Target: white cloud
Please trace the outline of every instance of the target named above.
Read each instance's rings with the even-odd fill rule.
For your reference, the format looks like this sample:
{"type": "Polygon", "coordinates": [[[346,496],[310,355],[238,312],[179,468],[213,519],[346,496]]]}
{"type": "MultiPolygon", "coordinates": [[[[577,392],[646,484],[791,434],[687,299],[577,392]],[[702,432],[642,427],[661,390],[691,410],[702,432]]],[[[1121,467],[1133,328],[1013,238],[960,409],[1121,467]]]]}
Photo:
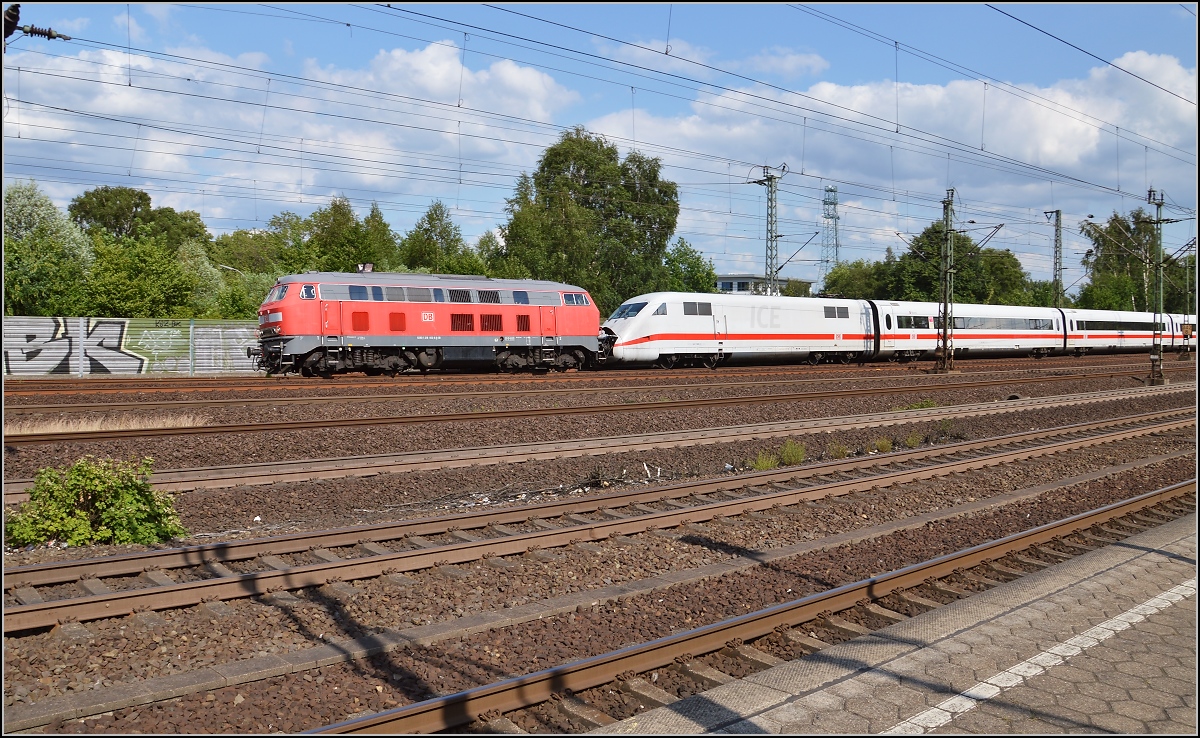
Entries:
{"type": "Polygon", "coordinates": [[[88,28],[91,19],[87,17],[80,17],[80,18],[56,20],[50,27],[59,32],[70,34],[78,34],[88,28]]]}
{"type": "Polygon", "coordinates": [[[146,14],[151,16],[160,23],[164,23],[168,21],[174,9],[172,5],[165,3],[146,3],[139,6],[146,14]]]}
{"type": "Polygon", "coordinates": [[[829,63],[818,54],[810,53],[800,53],[784,47],[775,46],[743,61],[737,62],[734,68],[762,74],[775,75],[787,79],[791,79],[806,75],[815,75],[829,68],[829,63]]]}
{"type": "Polygon", "coordinates": [[[144,31],[138,22],[126,13],[122,13],[113,17],[112,21],[115,28],[126,33],[129,40],[138,42],[143,41],[146,37],[144,31]]]}

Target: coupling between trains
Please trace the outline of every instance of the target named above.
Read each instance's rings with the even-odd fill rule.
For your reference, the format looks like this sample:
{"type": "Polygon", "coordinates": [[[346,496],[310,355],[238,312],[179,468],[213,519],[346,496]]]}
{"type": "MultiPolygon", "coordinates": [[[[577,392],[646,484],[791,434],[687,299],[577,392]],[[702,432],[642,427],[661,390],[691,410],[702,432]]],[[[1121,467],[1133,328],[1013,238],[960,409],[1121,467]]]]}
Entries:
{"type": "MultiPolygon", "coordinates": [[[[935,356],[941,330],[938,303],[703,293],[656,292],[628,299],[603,322],[589,292],[577,286],[550,281],[497,279],[465,275],[312,272],[280,277],[259,308],[258,345],[246,349],[261,371],[326,377],[351,371],[374,375],[449,369],[492,369],[510,372],[584,370],[612,364],[661,367],[737,364],[909,361],[935,356]]],[[[1154,313],[955,303],[953,310],[953,349],[956,357],[1084,355],[1090,353],[1145,352],[1158,332],[1165,351],[1194,351],[1196,315],[1163,314],[1156,323],[1154,313]]]]}

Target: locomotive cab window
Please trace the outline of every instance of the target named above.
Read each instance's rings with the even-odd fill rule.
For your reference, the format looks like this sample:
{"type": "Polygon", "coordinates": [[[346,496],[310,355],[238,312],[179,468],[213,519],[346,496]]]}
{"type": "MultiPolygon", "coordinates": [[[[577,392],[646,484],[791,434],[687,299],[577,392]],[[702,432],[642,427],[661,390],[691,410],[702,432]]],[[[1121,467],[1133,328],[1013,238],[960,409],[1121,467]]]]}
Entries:
{"type": "Polygon", "coordinates": [[[634,317],[648,304],[644,302],[638,303],[628,303],[620,306],[612,315],[608,320],[614,320],[634,317]]]}
{"type": "Polygon", "coordinates": [[[315,285],[309,284],[305,284],[301,286],[299,296],[301,300],[310,300],[316,298],[316,289],[315,285]]]}
{"type": "Polygon", "coordinates": [[[653,315],[657,316],[660,315],[667,315],[667,307],[666,303],[662,303],[654,312],[653,315]]]}

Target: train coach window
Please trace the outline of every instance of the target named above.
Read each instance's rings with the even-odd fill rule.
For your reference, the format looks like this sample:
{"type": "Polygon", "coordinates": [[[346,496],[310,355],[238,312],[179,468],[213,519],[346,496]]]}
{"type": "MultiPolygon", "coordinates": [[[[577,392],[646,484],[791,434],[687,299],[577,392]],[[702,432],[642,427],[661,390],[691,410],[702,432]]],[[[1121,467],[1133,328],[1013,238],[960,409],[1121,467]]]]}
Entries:
{"type": "Polygon", "coordinates": [[[384,292],[383,287],[379,286],[371,286],[371,299],[375,301],[384,301],[384,292]]]}
{"type": "Polygon", "coordinates": [[[911,328],[924,329],[929,328],[929,318],[925,316],[897,316],[897,327],[901,329],[911,328]]]}
{"type": "Polygon", "coordinates": [[[389,326],[391,331],[396,332],[402,332],[406,330],[406,317],[405,313],[393,312],[389,316],[389,326]]]}
{"type": "Polygon", "coordinates": [[[529,305],[529,296],[527,291],[513,291],[513,302],[516,304],[529,305]]]}
{"type": "Polygon", "coordinates": [[[450,302],[461,303],[468,303],[472,302],[471,297],[470,290],[458,289],[449,289],[449,298],[450,302]]]}
{"type": "Polygon", "coordinates": [[[500,292],[497,290],[478,290],[479,303],[496,304],[501,304],[500,292]]]}
{"type": "Polygon", "coordinates": [[[397,287],[389,286],[384,289],[387,301],[405,301],[405,291],[403,287],[397,287]]]}
{"type": "Polygon", "coordinates": [[[367,287],[364,285],[349,285],[348,290],[349,300],[367,300],[367,287]]]}
{"type": "Polygon", "coordinates": [[[531,327],[530,316],[526,314],[517,315],[517,332],[531,332],[531,327]]]}
{"type": "Polygon", "coordinates": [[[662,303],[654,312],[653,315],[657,316],[660,315],[667,315],[667,307],[666,303],[662,303]]]}

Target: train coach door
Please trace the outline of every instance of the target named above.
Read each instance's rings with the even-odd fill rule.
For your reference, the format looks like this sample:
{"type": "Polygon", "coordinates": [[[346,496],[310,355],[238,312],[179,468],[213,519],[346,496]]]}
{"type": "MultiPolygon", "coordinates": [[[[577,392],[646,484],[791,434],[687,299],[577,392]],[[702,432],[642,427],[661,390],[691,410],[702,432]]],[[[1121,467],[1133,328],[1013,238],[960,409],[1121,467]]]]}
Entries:
{"type": "Polygon", "coordinates": [[[725,315],[713,315],[713,326],[714,338],[717,349],[717,356],[722,358],[726,351],[726,343],[728,335],[727,318],[725,315]]]}

